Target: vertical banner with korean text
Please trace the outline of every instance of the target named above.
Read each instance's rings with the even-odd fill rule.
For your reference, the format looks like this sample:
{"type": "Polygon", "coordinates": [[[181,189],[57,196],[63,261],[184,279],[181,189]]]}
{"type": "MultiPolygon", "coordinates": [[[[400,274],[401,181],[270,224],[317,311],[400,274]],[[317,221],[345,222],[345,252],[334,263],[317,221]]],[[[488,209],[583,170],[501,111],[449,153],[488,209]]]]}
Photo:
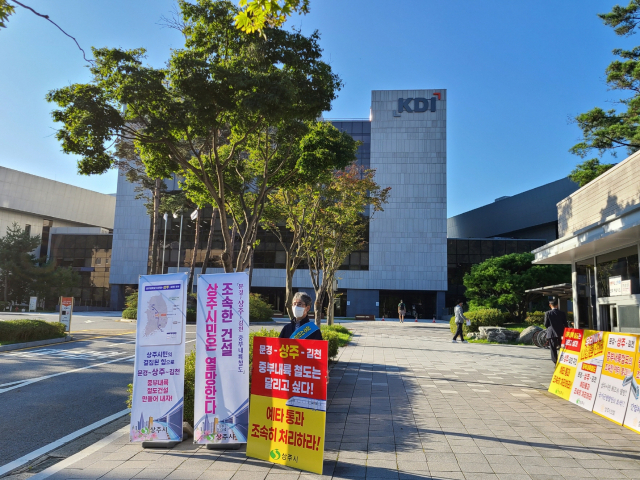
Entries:
{"type": "Polygon", "coordinates": [[[319,340],[295,340],[254,336],[250,416],[249,423],[250,430],[246,452],[248,456],[316,473],[322,474],[325,436],[328,356],[327,342],[319,340]]]}
{"type": "Polygon", "coordinates": [[[234,444],[247,442],[249,395],[249,290],[248,276],[245,272],[236,273],[200,275],[197,284],[197,310],[194,433],[194,443],[203,444],[234,444]]]}
{"type": "Polygon", "coordinates": [[[601,376],[606,341],[608,337],[608,333],[594,330],[583,330],[582,348],[579,353],[577,368],[569,401],[581,407],[591,411],[593,408],[601,376]]]}
{"type": "Polygon", "coordinates": [[[630,389],[629,378],[633,373],[638,339],[636,335],[627,334],[609,333],[605,347],[604,358],[600,382],[594,406],[593,412],[610,420],[619,425],[623,424],[629,398],[630,389]]]}
{"type": "Polygon", "coordinates": [[[569,400],[576,373],[579,353],[582,345],[583,335],[583,330],[579,329],[565,328],[563,338],[563,347],[560,351],[560,355],[548,391],[566,400],[569,400]]]}
{"type": "Polygon", "coordinates": [[[624,421],[624,426],[640,434],[640,350],[640,341],[636,341],[636,345],[633,372],[631,376],[627,376],[623,382],[623,386],[630,388],[630,394],[626,413],[624,421]]]}
{"type": "Polygon", "coordinates": [[[186,307],[188,274],[184,273],[141,276],[139,282],[136,342],[132,405],[130,429],[130,442],[152,442],[157,443],[182,441],[183,433],[185,341],[186,329],[186,307]]]}

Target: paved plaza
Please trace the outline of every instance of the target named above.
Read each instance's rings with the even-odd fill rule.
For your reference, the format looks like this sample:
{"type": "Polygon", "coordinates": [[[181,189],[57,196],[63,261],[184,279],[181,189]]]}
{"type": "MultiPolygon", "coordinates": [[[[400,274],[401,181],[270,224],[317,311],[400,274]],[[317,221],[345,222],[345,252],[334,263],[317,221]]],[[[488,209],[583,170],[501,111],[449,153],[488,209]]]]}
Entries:
{"type": "MultiPolygon", "coordinates": [[[[519,346],[451,343],[448,325],[422,323],[360,322],[347,325],[355,332],[351,344],[343,349],[331,372],[323,479],[498,479],[521,480],[529,479],[640,478],[640,436],[546,392],[553,368],[548,350],[519,346]]],[[[50,475],[48,479],[122,479],[213,480],[238,479],[243,480],[320,478],[314,475],[246,458],[243,451],[212,451],[192,444],[190,439],[171,450],[143,450],[139,445],[129,444],[127,431],[121,429],[90,454],[77,455],[65,461],[66,467],[50,475]]]]}

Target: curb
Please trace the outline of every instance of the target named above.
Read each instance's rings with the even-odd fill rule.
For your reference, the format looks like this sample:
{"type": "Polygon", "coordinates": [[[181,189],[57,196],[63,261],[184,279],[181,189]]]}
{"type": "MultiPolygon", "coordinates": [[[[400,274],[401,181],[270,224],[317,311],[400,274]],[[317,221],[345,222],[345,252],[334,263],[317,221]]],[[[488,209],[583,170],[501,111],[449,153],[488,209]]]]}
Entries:
{"type": "Polygon", "coordinates": [[[0,352],[8,351],[26,348],[33,347],[43,346],[71,341],[74,338],[69,335],[65,337],[45,340],[12,344],[0,346],[0,352]]]}
{"type": "Polygon", "coordinates": [[[121,318],[114,321],[118,322],[135,323],[137,323],[137,320],[135,319],[127,319],[121,318]]]}

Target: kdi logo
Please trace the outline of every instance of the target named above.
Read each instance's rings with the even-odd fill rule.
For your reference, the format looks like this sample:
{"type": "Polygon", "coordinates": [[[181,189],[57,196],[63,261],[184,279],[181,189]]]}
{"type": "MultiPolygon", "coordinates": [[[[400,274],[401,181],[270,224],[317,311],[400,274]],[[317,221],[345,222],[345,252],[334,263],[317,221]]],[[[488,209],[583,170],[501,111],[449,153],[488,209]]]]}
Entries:
{"type": "Polygon", "coordinates": [[[406,111],[410,113],[421,113],[429,110],[432,112],[436,112],[436,100],[441,100],[441,93],[436,91],[430,99],[422,98],[406,98],[408,99],[399,98],[397,111],[392,112],[394,117],[400,117],[402,112],[406,111]],[[413,107],[410,103],[413,102],[413,107]]]}

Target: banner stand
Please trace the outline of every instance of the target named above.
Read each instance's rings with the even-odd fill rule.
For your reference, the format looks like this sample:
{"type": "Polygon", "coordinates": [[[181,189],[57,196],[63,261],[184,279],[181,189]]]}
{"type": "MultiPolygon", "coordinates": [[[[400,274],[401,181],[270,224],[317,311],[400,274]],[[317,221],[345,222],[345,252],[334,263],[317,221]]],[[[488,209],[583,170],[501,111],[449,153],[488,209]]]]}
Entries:
{"type": "Polygon", "coordinates": [[[164,448],[169,449],[173,448],[181,443],[183,441],[161,442],[146,441],[141,443],[142,449],[157,448],[155,449],[164,448]]]}
{"type": "Polygon", "coordinates": [[[237,450],[241,448],[242,446],[246,446],[246,443],[239,443],[231,444],[233,443],[221,444],[214,444],[210,443],[205,445],[208,450],[237,450]]]}

